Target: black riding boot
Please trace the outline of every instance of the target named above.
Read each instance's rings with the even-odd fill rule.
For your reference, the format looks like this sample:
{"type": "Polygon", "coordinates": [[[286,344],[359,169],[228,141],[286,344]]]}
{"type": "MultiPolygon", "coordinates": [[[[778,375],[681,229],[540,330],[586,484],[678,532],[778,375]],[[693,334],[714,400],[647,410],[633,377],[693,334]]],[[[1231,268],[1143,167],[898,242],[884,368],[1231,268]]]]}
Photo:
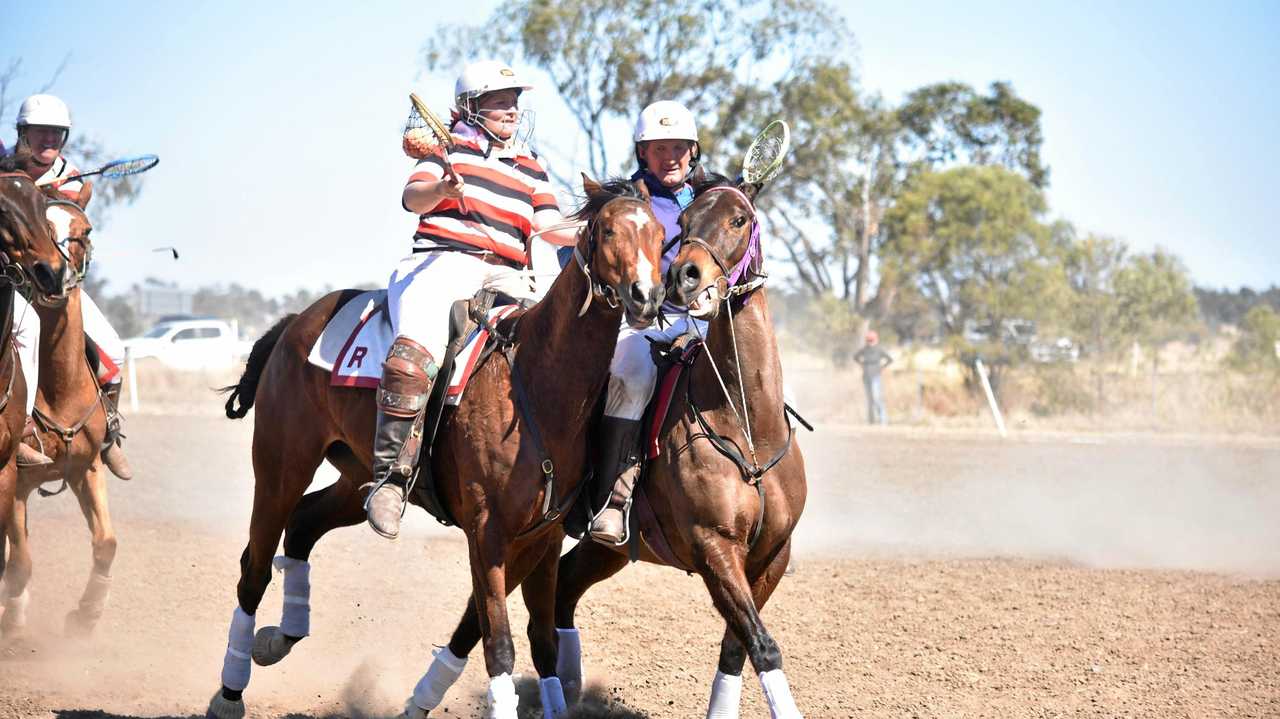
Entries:
{"type": "Polygon", "coordinates": [[[397,337],[388,353],[377,394],[377,423],[373,445],[373,487],[365,504],[369,525],[378,534],[391,540],[397,537],[406,502],[406,490],[421,443],[421,433],[413,432],[417,415],[424,409],[437,368],[428,351],[418,343],[405,337],[397,337]]]}
{"type": "Polygon", "coordinates": [[[412,430],[415,418],[387,414],[380,406],[377,411],[376,430],[373,445],[373,466],[374,490],[365,502],[369,525],[378,534],[389,539],[397,538],[405,504],[405,495],[407,482],[412,472],[412,463],[404,464],[397,462],[404,446],[412,430]]]}
{"type": "Polygon", "coordinates": [[[122,386],[121,382],[106,385],[103,390],[106,413],[106,434],[101,455],[104,463],[113,474],[123,480],[130,480],[133,476],[130,464],[122,448],[122,418],[118,410],[118,404],[122,386]]]}
{"type": "Polygon", "coordinates": [[[640,447],[641,421],[604,416],[599,427],[599,444],[595,467],[596,497],[592,507],[601,507],[590,523],[590,533],[593,539],[602,543],[614,545],[622,544],[627,538],[626,515],[640,470],[640,447]]]}

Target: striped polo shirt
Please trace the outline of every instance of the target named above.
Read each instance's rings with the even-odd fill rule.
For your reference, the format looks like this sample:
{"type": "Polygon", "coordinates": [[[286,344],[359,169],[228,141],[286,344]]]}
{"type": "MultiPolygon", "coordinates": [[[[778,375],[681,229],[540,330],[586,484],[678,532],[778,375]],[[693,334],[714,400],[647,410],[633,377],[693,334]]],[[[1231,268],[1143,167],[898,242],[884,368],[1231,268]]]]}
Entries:
{"type": "MultiPolygon", "coordinates": [[[[454,146],[449,153],[449,162],[464,182],[465,214],[457,199],[445,199],[429,212],[421,215],[414,239],[415,251],[443,246],[463,246],[489,251],[525,266],[529,265],[528,242],[534,227],[545,227],[562,221],[561,213],[546,172],[535,153],[526,147],[506,148],[493,147],[481,131],[462,123],[456,123],[453,128],[454,146]]],[[[408,181],[437,181],[445,176],[444,165],[437,155],[419,161],[408,181]]]]}

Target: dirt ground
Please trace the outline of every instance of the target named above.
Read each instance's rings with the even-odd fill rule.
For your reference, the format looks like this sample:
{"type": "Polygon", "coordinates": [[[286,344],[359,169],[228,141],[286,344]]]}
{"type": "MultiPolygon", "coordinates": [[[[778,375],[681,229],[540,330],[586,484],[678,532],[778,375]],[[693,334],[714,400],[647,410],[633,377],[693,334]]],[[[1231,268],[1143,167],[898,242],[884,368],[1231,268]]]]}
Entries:
{"type": "MultiPolygon", "coordinates": [[[[810,717],[1274,717],[1280,709],[1280,442],[1060,435],[1021,436],[1003,442],[984,434],[829,427],[801,438],[809,466],[810,500],[798,532],[795,574],[785,579],[763,616],[784,654],[784,666],[800,708],[810,717]]],[[[202,716],[219,678],[252,491],[248,452],[251,423],[191,415],[134,415],[126,427],[137,480],[111,483],[112,503],[120,541],[110,605],[93,639],[63,639],[62,616],[74,606],[90,566],[87,532],[70,495],[33,500],[31,523],[36,560],[29,630],[0,644],[0,717],[102,718],[202,716]]],[[[465,601],[468,583],[461,532],[439,529],[416,510],[400,542],[383,542],[364,527],[333,533],[313,554],[313,634],[278,666],[257,668],[245,696],[251,718],[393,717],[430,661],[430,649],[446,640],[465,601]]],[[[588,680],[613,717],[702,717],[723,628],[698,580],[673,570],[637,564],[588,595],[579,614],[588,680]]],[[[486,682],[479,652],[437,714],[476,717],[486,682]]],[[[516,636],[523,716],[539,716],[527,641],[516,636]]],[[[743,717],[768,716],[757,680],[744,681],[743,717]]],[[[278,580],[269,590],[257,624],[275,624],[282,604],[278,580]]],[[[517,594],[511,601],[513,626],[523,627],[526,616],[517,594]]]]}

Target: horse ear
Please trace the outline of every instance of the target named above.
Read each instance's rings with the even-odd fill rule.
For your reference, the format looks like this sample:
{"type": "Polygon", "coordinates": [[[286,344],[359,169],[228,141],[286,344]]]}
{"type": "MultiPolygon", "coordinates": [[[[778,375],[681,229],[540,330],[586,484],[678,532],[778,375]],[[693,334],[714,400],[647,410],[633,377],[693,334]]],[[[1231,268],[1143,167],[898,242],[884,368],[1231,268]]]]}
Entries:
{"type": "Polygon", "coordinates": [[[585,172],[581,174],[584,193],[589,197],[598,194],[603,191],[602,185],[591,178],[585,173],[585,172]]]}
{"type": "Polygon", "coordinates": [[[738,189],[740,190],[754,203],[756,196],[763,187],[763,183],[752,183],[741,180],[738,185],[738,189]]]}
{"type": "Polygon", "coordinates": [[[93,190],[93,183],[89,181],[84,181],[75,201],[82,209],[87,209],[87,205],[92,198],[93,190]]]}
{"type": "Polygon", "coordinates": [[[686,182],[693,185],[697,185],[705,182],[705,172],[703,167],[698,163],[686,178],[686,182]]]}
{"type": "Polygon", "coordinates": [[[647,185],[642,178],[637,178],[631,183],[635,188],[644,198],[646,202],[651,201],[651,195],[647,185]]]}

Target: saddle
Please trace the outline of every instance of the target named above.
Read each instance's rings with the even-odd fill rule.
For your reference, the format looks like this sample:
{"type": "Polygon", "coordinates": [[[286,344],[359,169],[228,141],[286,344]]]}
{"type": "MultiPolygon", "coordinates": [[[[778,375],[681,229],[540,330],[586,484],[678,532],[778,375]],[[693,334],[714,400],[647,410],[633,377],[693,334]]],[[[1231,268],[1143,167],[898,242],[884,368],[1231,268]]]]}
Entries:
{"type": "MultiPolygon", "coordinates": [[[[501,343],[509,342],[515,319],[532,302],[516,300],[492,290],[482,289],[472,299],[454,301],[449,314],[449,341],[437,376],[453,377],[460,356],[465,355],[467,363],[465,374],[467,379],[481,366],[501,343]],[[476,346],[476,352],[463,352],[469,346],[476,346]]],[[[414,471],[409,483],[409,499],[423,508],[444,526],[454,526],[456,522],[441,500],[432,470],[431,453],[446,405],[458,403],[451,400],[452,382],[436,382],[432,387],[427,403],[415,418],[413,429],[401,452],[402,459],[413,458],[414,471]]]]}
{"type": "MultiPolygon", "coordinates": [[[[529,303],[516,300],[495,291],[482,289],[473,298],[454,302],[449,311],[449,340],[427,403],[414,420],[414,425],[401,454],[402,462],[413,458],[414,474],[410,479],[409,498],[447,527],[455,523],[440,500],[430,470],[431,448],[446,407],[460,403],[469,379],[511,330],[511,324],[529,303]]],[[[330,385],[337,386],[376,389],[381,378],[382,362],[393,340],[384,290],[353,293],[334,313],[313,346],[307,360],[330,373],[330,385]]]]}
{"type": "MultiPolygon", "coordinates": [[[[676,392],[686,368],[691,366],[704,347],[702,340],[694,335],[685,334],[668,343],[651,340],[651,355],[659,370],[659,380],[655,391],[647,406],[643,417],[642,434],[641,470],[630,507],[626,511],[629,540],[629,554],[633,562],[639,557],[639,542],[643,542],[657,556],[673,566],[689,571],[674,556],[665,537],[642,535],[640,524],[652,525],[654,516],[645,493],[646,480],[650,472],[652,460],[660,454],[661,433],[674,402],[676,392]]],[[[589,503],[594,492],[583,492],[565,520],[565,532],[580,541],[585,535],[595,508],[589,503]]],[[[603,413],[604,399],[603,395],[595,413],[597,421],[603,413]]],[[[595,476],[587,476],[584,485],[596,481],[595,476]]],[[[594,473],[594,466],[587,471],[594,473]]]]}

